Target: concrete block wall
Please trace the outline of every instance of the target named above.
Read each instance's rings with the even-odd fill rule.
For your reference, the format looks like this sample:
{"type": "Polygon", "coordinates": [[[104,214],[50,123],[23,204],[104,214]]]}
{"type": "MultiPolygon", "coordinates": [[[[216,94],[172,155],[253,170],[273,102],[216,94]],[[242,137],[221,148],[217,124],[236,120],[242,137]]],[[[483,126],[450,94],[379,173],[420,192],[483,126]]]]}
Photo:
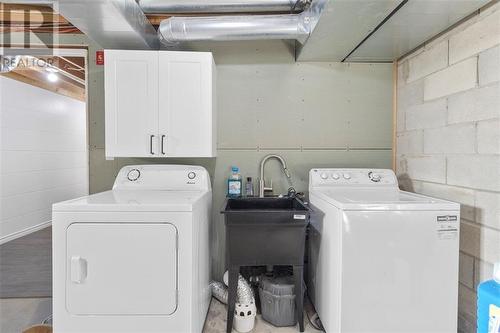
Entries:
{"type": "Polygon", "coordinates": [[[396,154],[396,170],[403,189],[461,203],[461,218],[459,296],[459,332],[476,332],[476,288],[480,282],[491,277],[493,263],[500,261],[500,3],[495,3],[398,62],[398,92],[396,154]]]}

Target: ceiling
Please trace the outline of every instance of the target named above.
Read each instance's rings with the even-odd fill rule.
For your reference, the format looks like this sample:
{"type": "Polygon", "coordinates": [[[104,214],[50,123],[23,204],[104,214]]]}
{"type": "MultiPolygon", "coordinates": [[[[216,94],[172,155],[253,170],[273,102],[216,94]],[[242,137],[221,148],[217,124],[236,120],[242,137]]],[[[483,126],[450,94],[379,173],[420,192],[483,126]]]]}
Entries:
{"type": "Polygon", "coordinates": [[[0,2],[0,33],[17,32],[22,32],[29,29],[34,32],[39,33],[51,33],[55,31],[59,33],[81,33],[77,28],[70,23],[62,16],[54,12],[52,8],[48,5],[5,3],[0,2]]]}
{"type": "Polygon", "coordinates": [[[85,101],[85,58],[81,57],[67,57],[57,56],[41,57],[23,56],[15,69],[9,72],[0,74],[0,75],[23,82],[66,96],[83,101],[85,101]],[[50,72],[58,77],[53,83],[48,78],[50,72]]]}
{"type": "Polygon", "coordinates": [[[392,62],[442,32],[488,3],[488,0],[330,0],[327,7],[323,12],[318,24],[308,41],[298,52],[298,61],[337,61],[360,62],[392,62]]]}
{"type": "Polygon", "coordinates": [[[347,61],[359,62],[372,61],[391,61],[399,58],[433,37],[444,31],[488,3],[488,0],[410,0],[403,6],[378,30],[355,51],[347,59],[347,61]]]}
{"type": "MultiPolygon", "coordinates": [[[[487,4],[491,0],[325,0],[326,5],[315,28],[307,42],[303,46],[297,43],[297,61],[392,62],[450,27],[487,4]]],[[[164,19],[170,17],[174,13],[144,14],[134,0],[59,0],[58,10],[65,16],[54,14],[48,6],[32,6],[37,10],[29,15],[29,20],[38,24],[35,28],[42,32],[56,28],[59,33],[73,33],[84,32],[105,48],[144,49],[157,49],[159,45],[156,33],[157,25],[164,19]]],[[[0,28],[4,31],[26,28],[26,5],[9,5],[0,3],[0,28]]],[[[189,16],[207,15],[194,13],[189,16]]]]}

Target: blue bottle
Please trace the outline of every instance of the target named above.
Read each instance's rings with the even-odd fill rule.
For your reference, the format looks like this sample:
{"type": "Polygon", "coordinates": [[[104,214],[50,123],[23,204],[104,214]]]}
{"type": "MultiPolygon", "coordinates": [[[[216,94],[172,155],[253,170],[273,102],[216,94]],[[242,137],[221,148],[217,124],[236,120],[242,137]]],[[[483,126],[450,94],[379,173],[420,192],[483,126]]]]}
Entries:
{"type": "Polygon", "coordinates": [[[493,279],[483,282],[478,286],[477,317],[477,333],[500,333],[500,263],[496,263],[494,267],[493,279]]]}
{"type": "Polygon", "coordinates": [[[227,196],[233,198],[242,196],[242,178],[240,174],[239,173],[239,168],[234,166],[231,168],[231,172],[232,171],[227,183],[228,186],[227,191],[227,196]]]}

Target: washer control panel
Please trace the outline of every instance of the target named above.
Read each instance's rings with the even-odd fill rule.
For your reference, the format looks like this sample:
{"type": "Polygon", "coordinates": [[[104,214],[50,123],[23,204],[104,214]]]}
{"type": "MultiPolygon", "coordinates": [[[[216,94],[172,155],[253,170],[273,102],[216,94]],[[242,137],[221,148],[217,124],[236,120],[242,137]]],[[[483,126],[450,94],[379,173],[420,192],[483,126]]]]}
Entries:
{"type": "Polygon", "coordinates": [[[393,171],[389,169],[312,169],[310,172],[310,186],[333,186],[337,185],[346,186],[354,186],[358,185],[369,186],[385,186],[389,185],[396,186],[398,185],[397,179],[393,171]]]}

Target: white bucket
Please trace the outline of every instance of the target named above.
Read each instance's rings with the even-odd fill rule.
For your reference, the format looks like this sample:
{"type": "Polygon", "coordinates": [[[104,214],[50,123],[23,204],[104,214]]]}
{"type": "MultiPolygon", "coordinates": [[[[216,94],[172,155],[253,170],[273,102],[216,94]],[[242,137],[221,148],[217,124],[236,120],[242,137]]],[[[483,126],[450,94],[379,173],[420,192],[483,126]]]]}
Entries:
{"type": "Polygon", "coordinates": [[[234,327],[238,332],[245,333],[250,332],[254,328],[256,315],[256,309],[255,302],[248,304],[243,304],[237,303],[235,308],[234,321],[234,327]]]}

